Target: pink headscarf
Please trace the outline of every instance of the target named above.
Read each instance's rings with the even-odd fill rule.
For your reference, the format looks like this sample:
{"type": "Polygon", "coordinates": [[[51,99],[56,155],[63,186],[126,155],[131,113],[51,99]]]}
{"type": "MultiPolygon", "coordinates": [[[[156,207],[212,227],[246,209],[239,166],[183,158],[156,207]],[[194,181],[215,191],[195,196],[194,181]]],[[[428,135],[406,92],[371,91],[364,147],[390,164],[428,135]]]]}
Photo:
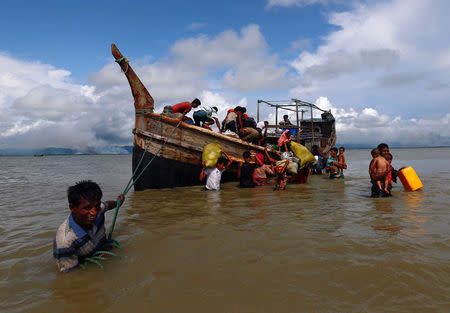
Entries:
{"type": "Polygon", "coordinates": [[[291,132],[289,130],[285,130],[282,134],[278,140],[278,147],[284,146],[282,145],[286,142],[288,142],[292,139],[288,139],[286,135],[287,132],[291,132]]]}
{"type": "Polygon", "coordinates": [[[256,157],[261,163],[264,163],[264,157],[262,153],[258,153],[257,152],[256,157]]]}

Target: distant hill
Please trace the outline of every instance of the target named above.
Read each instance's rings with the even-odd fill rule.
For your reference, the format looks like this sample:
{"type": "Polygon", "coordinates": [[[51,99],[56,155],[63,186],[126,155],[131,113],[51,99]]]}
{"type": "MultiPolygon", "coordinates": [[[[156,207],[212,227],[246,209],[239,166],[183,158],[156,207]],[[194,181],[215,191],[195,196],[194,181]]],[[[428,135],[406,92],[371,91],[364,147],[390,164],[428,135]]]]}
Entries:
{"type": "Polygon", "coordinates": [[[62,155],[87,154],[131,154],[134,146],[107,146],[105,147],[101,147],[87,151],[83,151],[69,148],[59,148],[51,147],[39,149],[0,149],[0,155],[8,156],[9,155],[62,155]]]}

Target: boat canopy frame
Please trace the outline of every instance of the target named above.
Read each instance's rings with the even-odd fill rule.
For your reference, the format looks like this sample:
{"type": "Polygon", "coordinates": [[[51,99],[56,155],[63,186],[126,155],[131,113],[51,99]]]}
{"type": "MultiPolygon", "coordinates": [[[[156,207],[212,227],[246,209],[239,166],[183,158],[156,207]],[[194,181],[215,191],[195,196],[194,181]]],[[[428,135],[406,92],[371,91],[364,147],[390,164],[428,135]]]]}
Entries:
{"type": "Polygon", "coordinates": [[[312,142],[314,142],[314,126],[313,109],[315,109],[325,113],[327,112],[331,113],[331,110],[324,110],[320,108],[314,104],[301,100],[294,98],[290,100],[257,100],[257,122],[261,121],[260,120],[260,104],[265,103],[271,107],[275,107],[275,125],[269,125],[270,128],[275,128],[275,132],[278,132],[279,125],[278,124],[278,110],[281,109],[297,113],[296,114],[296,124],[288,127],[297,129],[297,141],[300,141],[300,123],[304,120],[303,117],[304,113],[308,111],[306,110],[302,109],[306,107],[310,108],[312,137],[312,142]],[[299,120],[299,111],[301,114],[301,120],[299,120]],[[291,104],[286,104],[286,102],[291,102],[291,104]]]}

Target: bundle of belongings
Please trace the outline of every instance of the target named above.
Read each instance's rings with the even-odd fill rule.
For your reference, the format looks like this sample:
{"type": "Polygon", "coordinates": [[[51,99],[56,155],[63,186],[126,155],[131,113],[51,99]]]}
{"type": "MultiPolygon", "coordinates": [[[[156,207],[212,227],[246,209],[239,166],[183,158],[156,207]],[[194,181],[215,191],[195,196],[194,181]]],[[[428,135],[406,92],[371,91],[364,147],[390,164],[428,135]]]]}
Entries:
{"type": "Polygon", "coordinates": [[[277,161],[276,163],[276,167],[283,167],[286,162],[286,160],[289,160],[289,162],[286,168],[287,173],[294,174],[296,174],[298,170],[298,167],[299,159],[295,157],[293,153],[291,152],[283,152],[281,155],[281,160],[277,161]]]}
{"type": "Polygon", "coordinates": [[[297,142],[291,141],[290,144],[290,149],[293,151],[287,152],[281,152],[281,160],[276,163],[276,166],[283,166],[288,159],[289,163],[286,169],[288,173],[293,174],[297,174],[298,170],[304,168],[308,164],[312,163],[316,161],[315,157],[312,154],[307,148],[297,142]]]}

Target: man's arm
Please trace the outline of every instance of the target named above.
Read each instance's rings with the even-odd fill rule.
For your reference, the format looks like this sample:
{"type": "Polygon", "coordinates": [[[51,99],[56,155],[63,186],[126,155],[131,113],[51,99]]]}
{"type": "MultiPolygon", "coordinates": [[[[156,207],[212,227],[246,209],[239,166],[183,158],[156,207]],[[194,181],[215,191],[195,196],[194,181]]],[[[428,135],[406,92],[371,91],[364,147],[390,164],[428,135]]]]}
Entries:
{"type": "Polygon", "coordinates": [[[225,126],[225,121],[226,121],[229,114],[229,112],[227,112],[227,114],[225,118],[224,119],[221,124],[223,129],[225,126]]]}
{"type": "Polygon", "coordinates": [[[237,178],[239,179],[241,175],[241,172],[242,162],[239,162],[239,164],[237,174],[237,178]]]}
{"type": "MultiPolygon", "coordinates": [[[[107,204],[108,210],[112,209],[116,207],[117,203],[117,199],[116,201],[110,200],[104,202],[107,204]]],[[[120,194],[117,198],[120,202],[119,207],[121,207],[125,199],[124,195],[122,194],[120,194]]]]}
{"type": "Polygon", "coordinates": [[[285,171],[289,163],[289,159],[286,159],[286,161],[282,169],[282,172],[286,172],[285,171]]]}
{"type": "Polygon", "coordinates": [[[199,180],[202,181],[205,179],[206,175],[204,172],[205,172],[205,169],[206,161],[202,161],[202,170],[199,177],[199,180]]]}
{"type": "Polygon", "coordinates": [[[222,133],[222,128],[221,130],[220,124],[218,118],[214,117],[214,119],[216,123],[216,125],[219,131],[219,133],[222,133]]]}
{"type": "Polygon", "coordinates": [[[231,157],[224,151],[222,151],[225,156],[228,160],[228,162],[226,166],[225,167],[227,168],[231,165],[232,161],[231,157]]]}

